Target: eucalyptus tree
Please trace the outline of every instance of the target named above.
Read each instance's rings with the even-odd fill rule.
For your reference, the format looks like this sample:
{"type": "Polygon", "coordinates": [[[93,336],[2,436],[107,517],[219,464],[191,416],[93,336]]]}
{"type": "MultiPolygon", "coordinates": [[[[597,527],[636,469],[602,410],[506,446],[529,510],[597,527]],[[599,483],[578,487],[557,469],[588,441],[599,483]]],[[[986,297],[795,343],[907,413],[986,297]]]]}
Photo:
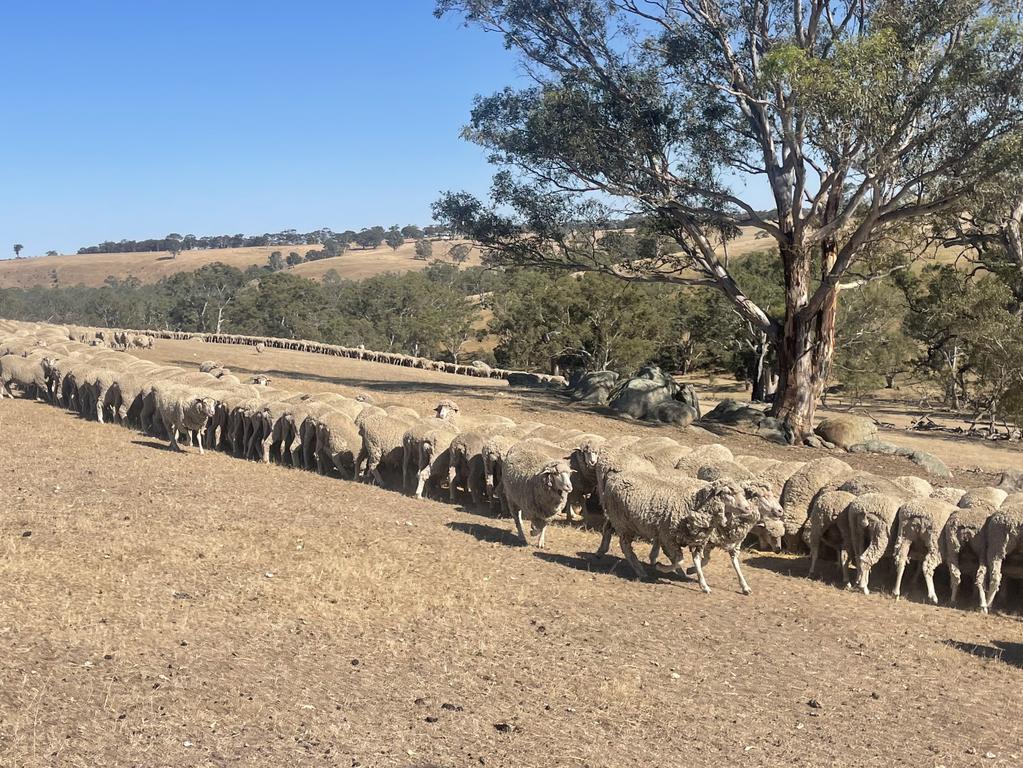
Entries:
{"type": "Polygon", "coordinates": [[[1023,39],[1020,0],[921,2],[896,0],[438,0],[436,14],[458,14],[470,25],[497,32],[521,62],[529,84],[477,99],[463,135],[488,150],[499,167],[489,205],[465,193],[449,193],[435,204],[436,217],[479,241],[497,261],[601,271],[626,279],[708,286],[722,291],[743,319],[762,330],[775,346],[779,379],[772,412],[786,423],[795,442],[810,436],[816,406],[832,366],[839,293],[883,276],[862,255],[891,228],[926,227],[935,216],[960,209],[976,185],[1008,168],[1023,125],[1023,39]],[[749,226],[777,247],[785,298],[780,311],[772,315],[751,298],[722,256],[722,243],[749,226]],[[625,261],[603,247],[604,232],[621,213],[641,214],[675,245],[625,261]]]}

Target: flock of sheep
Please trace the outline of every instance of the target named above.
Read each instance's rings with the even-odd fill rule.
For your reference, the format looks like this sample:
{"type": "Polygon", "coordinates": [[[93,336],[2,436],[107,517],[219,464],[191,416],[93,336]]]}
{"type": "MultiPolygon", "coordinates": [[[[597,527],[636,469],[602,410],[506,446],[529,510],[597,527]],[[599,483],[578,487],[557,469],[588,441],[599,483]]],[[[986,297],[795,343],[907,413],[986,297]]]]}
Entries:
{"type": "Polygon", "coordinates": [[[134,346],[151,348],[154,338],[177,340],[196,340],[211,343],[253,346],[259,353],[271,348],[320,354],[468,376],[503,379],[526,386],[553,387],[567,387],[568,381],[563,376],[509,370],[491,366],[483,361],[477,360],[468,365],[393,352],[368,350],[364,346],[350,347],[300,339],[289,339],[220,333],[198,333],[164,330],[148,330],[98,329],[69,325],[68,330],[71,339],[94,346],[127,347],[134,346]]]}
{"type": "MultiPolygon", "coordinates": [[[[700,587],[709,593],[703,567],[714,548],[727,552],[744,594],[751,591],[740,568],[739,549],[749,537],[772,551],[809,551],[812,576],[823,550],[836,551],[841,579],[850,587],[850,566],[855,564],[858,588],[868,594],[872,569],[886,556],[895,560],[894,593],[898,598],[907,561],[920,561],[930,601],[937,603],[933,576],[939,564],[948,567],[954,602],[963,576],[973,576],[980,609],[986,612],[999,591],[1003,573],[1015,576],[1023,553],[1023,494],[1006,488],[937,488],[916,476],[887,478],[857,471],[833,456],[802,463],[735,454],[720,444],[689,447],[667,437],[605,437],[531,422],[519,424],[500,416],[466,416],[451,400],[442,400],[428,417],[402,405],[375,402],[368,394],[350,398],[334,393],[306,394],[275,389],[264,375],[243,382],[214,361],[205,361],[198,371],[156,364],[104,346],[81,343],[81,329],[0,321],[0,398],[18,392],[79,412],[82,416],[131,426],[166,439],[178,450],[183,444],[225,451],[239,458],[287,465],[405,490],[416,497],[445,492],[452,501],[463,494],[478,505],[488,503],[510,515],[523,542],[544,546],[549,522],[560,516],[585,521],[603,532],[597,555],[606,554],[614,535],[637,578],[648,574],[632,546],[638,540],[652,545],[648,563],[656,568],[661,551],[681,573],[683,553],[689,551],[700,587]]],[[[111,341],[124,349],[147,344],[113,336],[111,341]]]]}

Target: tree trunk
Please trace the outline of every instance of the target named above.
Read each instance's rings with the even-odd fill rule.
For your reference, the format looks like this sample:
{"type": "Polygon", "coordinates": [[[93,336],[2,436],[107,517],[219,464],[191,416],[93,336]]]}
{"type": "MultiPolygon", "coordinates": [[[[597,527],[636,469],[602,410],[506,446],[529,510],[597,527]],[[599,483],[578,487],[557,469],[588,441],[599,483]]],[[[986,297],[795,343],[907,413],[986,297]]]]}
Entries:
{"type": "Polygon", "coordinates": [[[838,293],[837,287],[831,290],[819,312],[808,316],[805,312],[811,290],[810,260],[802,252],[782,253],[786,274],[786,316],[781,336],[777,343],[779,366],[778,392],[774,399],[772,415],[782,421],[789,433],[789,441],[799,445],[813,434],[816,408],[828,380],[834,351],[838,293]]]}

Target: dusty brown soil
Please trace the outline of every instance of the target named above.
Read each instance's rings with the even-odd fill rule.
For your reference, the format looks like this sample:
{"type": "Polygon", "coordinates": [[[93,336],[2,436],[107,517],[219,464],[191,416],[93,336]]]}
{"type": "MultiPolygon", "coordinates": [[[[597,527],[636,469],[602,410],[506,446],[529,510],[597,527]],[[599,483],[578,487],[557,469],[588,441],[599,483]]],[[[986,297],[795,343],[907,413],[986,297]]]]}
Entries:
{"type": "MultiPolygon", "coordinates": [[[[746,554],[745,567],[755,595],[743,597],[722,557],[710,563],[711,596],[680,576],[636,583],[619,557],[592,558],[596,534],[563,525],[551,531],[546,552],[517,546],[510,522],[459,507],[216,454],[174,454],[149,436],[81,420],[45,404],[6,400],[0,403],[0,584],[0,766],[823,766],[1015,766],[1023,763],[1023,621],[920,603],[920,585],[900,604],[881,594],[863,597],[805,577],[806,560],[746,554]]],[[[410,404],[455,395],[465,409],[506,413],[607,431],[622,423],[489,382],[313,356],[166,343],[152,353],[163,359],[220,358],[241,370],[243,361],[311,389],[367,389],[410,404]]]]}

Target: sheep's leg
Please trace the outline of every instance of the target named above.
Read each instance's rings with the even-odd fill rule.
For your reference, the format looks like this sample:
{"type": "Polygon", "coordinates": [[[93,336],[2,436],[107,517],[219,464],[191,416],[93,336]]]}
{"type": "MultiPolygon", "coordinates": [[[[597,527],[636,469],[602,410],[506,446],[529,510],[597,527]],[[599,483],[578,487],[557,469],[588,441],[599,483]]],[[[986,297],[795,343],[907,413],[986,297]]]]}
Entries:
{"type": "Polygon", "coordinates": [[[808,577],[812,578],[815,574],[819,555],[820,542],[819,537],[814,537],[811,533],[811,537],[809,545],[810,555],[810,560],[808,573],[808,577]]]}
{"type": "Polygon", "coordinates": [[[378,463],[372,467],[371,473],[374,481],[380,488],[385,486],[384,478],[380,470],[380,464],[378,463]]]}
{"type": "Polygon", "coordinates": [[[416,490],[414,495],[416,499],[422,499],[424,490],[427,482],[430,478],[431,474],[431,468],[428,465],[417,472],[417,481],[418,479],[416,490]]]}
{"type": "Polygon", "coordinates": [[[206,438],[206,427],[202,427],[197,430],[196,434],[198,446],[199,451],[200,455],[204,455],[204,451],[203,444],[206,438]]]}
{"type": "Polygon", "coordinates": [[[745,579],[740,566],[740,560],[738,551],[732,548],[729,552],[729,556],[734,570],[738,578],[741,590],[744,595],[750,595],[752,591],[745,579]]]}
{"type": "Polygon", "coordinates": [[[900,600],[901,596],[901,584],[906,564],[908,559],[911,543],[909,539],[900,538],[896,545],[896,573],[893,593],[896,601],[900,600]]]}
{"type": "Polygon", "coordinates": [[[979,563],[975,578],[975,582],[979,598],[979,608],[983,613],[987,613],[989,605],[987,601],[986,593],[987,567],[984,563],[979,563]]]}
{"type": "Polygon", "coordinates": [[[517,508],[513,511],[513,515],[519,535],[524,545],[528,545],[529,541],[524,528],[522,514],[522,510],[517,508]]]}
{"type": "Polygon", "coordinates": [[[986,613],[991,607],[999,589],[1002,576],[1002,571],[1003,557],[996,556],[990,559],[989,572],[990,570],[989,585],[986,597],[986,605],[982,602],[981,610],[986,613]]]}
{"type": "MultiPolygon", "coordinates": [[[[670,571],[678,573],[688,578],[682,566],[684,555],[683,551],[673,543],[668,541],[665,541],[659,545],[671,559],[671,564],[670,571]]],[[[654,546],[658,546],[657,541],[654,546]]]]}
{"type": "Polygon", "coordinates": [[[844,546],[840,546],[838,550],[838,558],[840,573],[846,590],[852,588],[849,572],[849,567],[851,558],[848,549],[844,546]]]}
{"type": "Polygon", "coordinates": [[[402,464],[402,490],[407,491],[410,486],[411,464],[411,452],[409,449],[405,449],[403,453],[402,464]]]}
{"type": "Polygon", "coordinates": [[[948,551],[946,559],[946,565],[949,571],[950,583],[950,603],[954,605],[956,602],[961,580],[961,572],[958,560],[958,552],[948,551]]]}
{"type": "Polygon", "coordinates": [[[711,590],[706,580],[703,570],[703,554],[701,548],[693,548],[692,553],[695,569],[702,592],[709,594],[711,590]]]}
{"type": "Polygon", "coordinates": [[[167,430],[169,434],[170,440],[170,447],[177,451],[181,452],[183,450],[180,445],[178,441],[178,433],[176,427],[172,425],[167,430]]]}
{"type": "Polygon", "coordinates": [[[933,604],[938,605],[938,600],[934,584],[934,573],[939,562],[940,558],[935,554],[928,552],[923,561],[922,566],[929,601],[933,604]]]}
{"type": "Polygon", "coordinates": [[[355,462],[355,471],[356,477],[361,477],[364,481],[368,481],[370,471],[369,462],[369,455],[364,445],[360,449],[355,462]],[[363,471],[363,464],[366,463],[365,469],[363,471]]]}
{"type": "Polygon", "coordinates": [[[547,525],[545,524],[541,529],[538,537],[536,546],[540,549],[545,549],[547,525]]]}
{"type": "Polygon", "coordinates": [[[595,554],[598,557],[604,557],[609,550],[614,530],[609,520],[605,520],[602,532],[601,542],[595,554]]]}
{"type": "Polygon", "coordinates": [[[266,464],[270,462],[270,455],[274,440],[272,431],[268,431],[264,438],[260,441],[261,453],[261,461],[266,464]]]}
{"type": "Polygon", "coordinates": [[[456,501],[456,480],[458,473],[457,467],[455,465],[451,465],[448,470],[449,494],[449,499],[452,503],[456,501]]]}
{"type": "Polygon", "coordinates": [[[638,579],[643,580],[647,579],[647,573],[635,553],[632,544],[632,538],[619,534],[619,543],[622,551],[638,579]]]}
{"type": "Polygon", "coordinates": [[[651,566],[655,566],[657,563],[661,548],[659,542],[655,540],[652,545],[648,558],[648,562],[651,566]]]}

